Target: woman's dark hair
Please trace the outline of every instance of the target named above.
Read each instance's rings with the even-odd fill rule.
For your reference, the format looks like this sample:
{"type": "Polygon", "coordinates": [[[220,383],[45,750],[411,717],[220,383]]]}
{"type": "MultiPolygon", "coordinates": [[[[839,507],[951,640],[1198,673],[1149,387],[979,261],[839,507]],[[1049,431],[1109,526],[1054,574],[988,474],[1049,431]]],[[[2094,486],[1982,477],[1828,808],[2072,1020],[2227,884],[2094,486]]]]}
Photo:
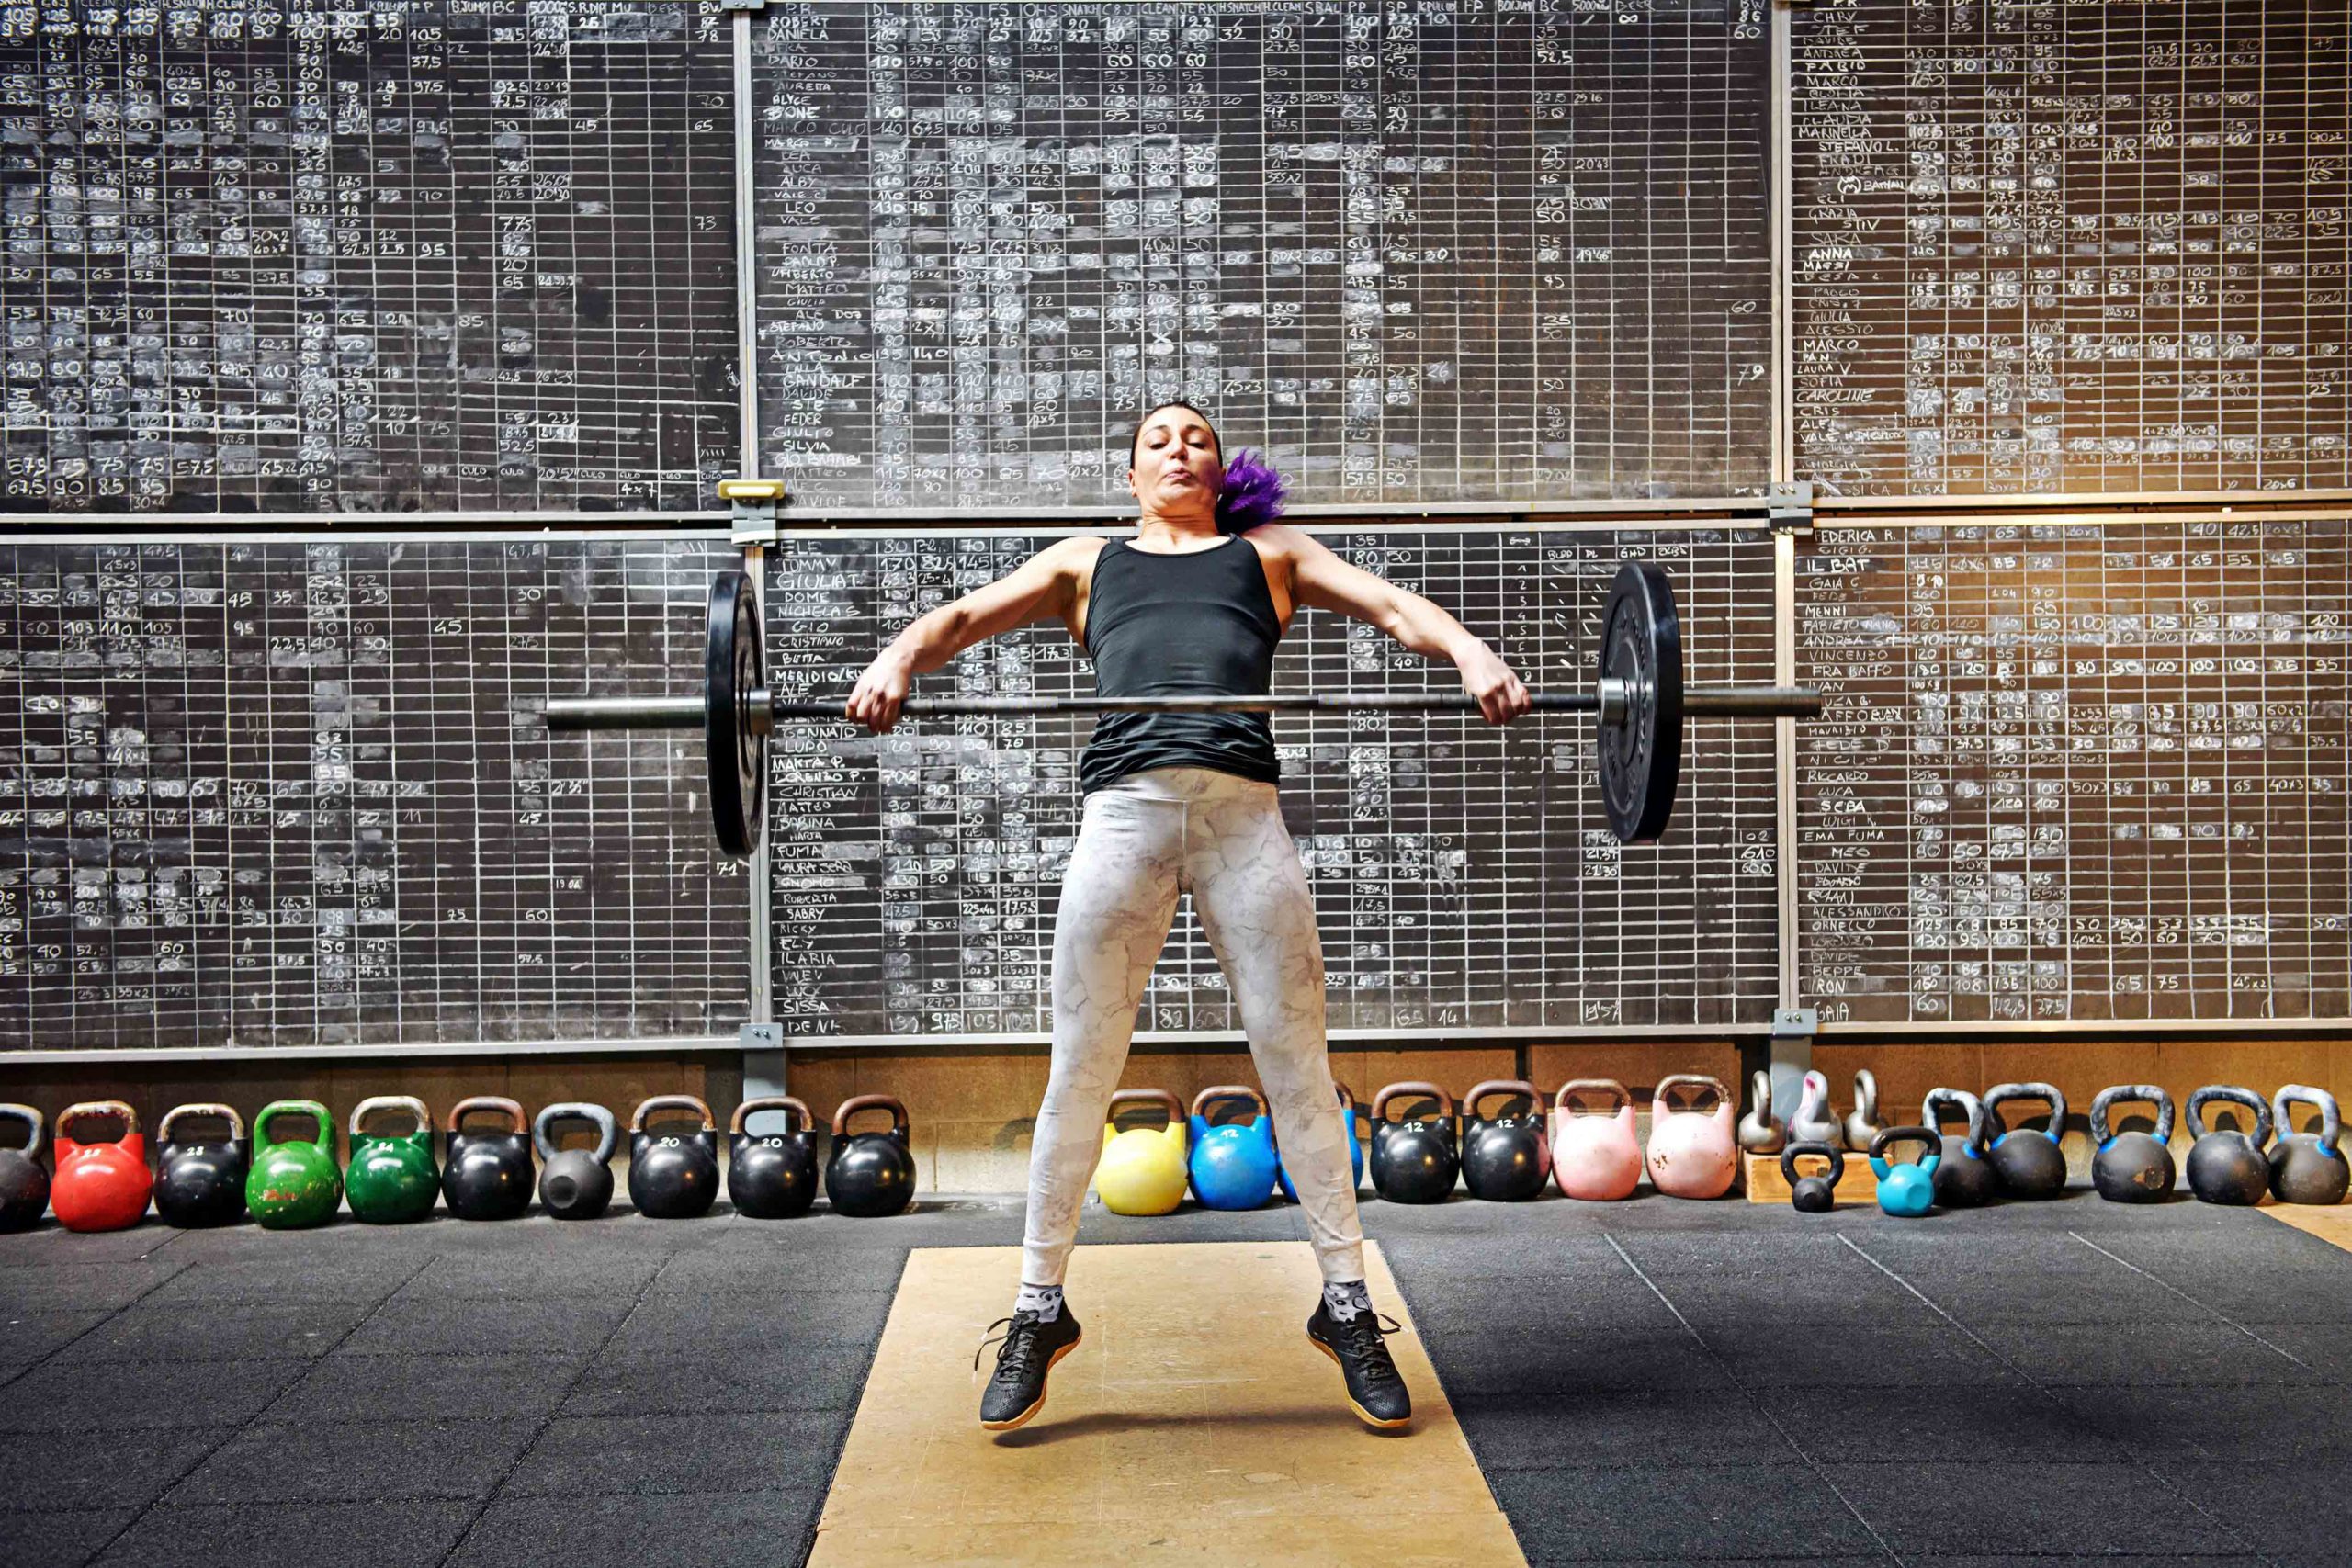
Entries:
{"type": "Polygon", "coordinates": [[[1182,408],[1198,417],[1209,429],[1223,468],[1223,479],[1215,513],[1221,533],[1239,534],[1281,515],[1287,490],[1279,473],[1258,454],[1244,447],[1227,462],[1214,423],[1199,408],[1179,400],[1154,405],[1138,421],[1130,440],[1130,469],[1134,468],[1142,428],[1156,414],[1170,408],[1182,408]]]}

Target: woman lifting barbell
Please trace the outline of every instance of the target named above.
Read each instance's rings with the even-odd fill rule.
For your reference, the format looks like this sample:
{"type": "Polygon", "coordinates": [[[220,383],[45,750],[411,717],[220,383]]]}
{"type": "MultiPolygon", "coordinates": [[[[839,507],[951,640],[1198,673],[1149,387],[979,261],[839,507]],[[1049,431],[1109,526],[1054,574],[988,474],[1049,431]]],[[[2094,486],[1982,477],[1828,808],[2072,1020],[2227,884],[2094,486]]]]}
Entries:
{"type": "MultiPolygon", "coordinates": [[[[1035,1123],[1021,1287],[1003,1335],[980,1408],[984,1428],[1016,1428],[1043,1407],[1049,1371],[1081,1337],[1061,1288],[1109,1100],[1122,1074],[1143,991],[1185,891],[1232,988],[1326,1284],[1306,1332],[1340,1367],[1351,1407],[1374,1427],[1403,1427],[1411,1405],[1369,1298],[1351,1168],[1328,1060],[1323,967],[1311,891],[1277,804],[1278,759],[1263,713],[1114,712],[1102,716],[1081,757],[1082,818],[1059,898],[1052,964],[1053,1041],[1049,1082],[1035,1123]]],[[[879,733],[892,728],[914,676],[941,667],[967,646],[1054,614],[1091,656],[1101,695],[1251,694],[1270,691],[1273,650],[1301,604],[1368,621],[1413,651],[1451,660],[1485,717],[1504,725],[1530,709],[1530,694],[1502,659],[1440,607],[1343,561],[1313,537],[1279,524],[1281,479],[1245,451],[1229,468],[1205,415],[1176,401],[1149,410],[1132,435],[1127,485],[1141,505],[1133,539],[1068,538],[1004,577],[912,622],[863,673],[847,703],[848,716],[879,733]]]]}

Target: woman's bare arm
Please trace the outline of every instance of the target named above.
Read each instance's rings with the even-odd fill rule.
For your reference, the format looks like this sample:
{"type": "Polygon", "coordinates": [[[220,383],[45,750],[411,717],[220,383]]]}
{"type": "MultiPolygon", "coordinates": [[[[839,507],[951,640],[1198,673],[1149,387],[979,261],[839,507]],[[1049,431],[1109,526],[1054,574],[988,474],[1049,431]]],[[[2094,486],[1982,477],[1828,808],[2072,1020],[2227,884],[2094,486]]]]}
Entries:
{"type": "Polygon", "coordinates": [[[878,733],[894,727],[912,677],[940,668],[970,645],[1053,614],[1067,616],[1074,598],[1082,564],[1100,547],[1098,540],[1072,536],[1047,547],[1006,576],[922,615],[904,628],[863,672],[845,706],[846,716],[878,733]]]}

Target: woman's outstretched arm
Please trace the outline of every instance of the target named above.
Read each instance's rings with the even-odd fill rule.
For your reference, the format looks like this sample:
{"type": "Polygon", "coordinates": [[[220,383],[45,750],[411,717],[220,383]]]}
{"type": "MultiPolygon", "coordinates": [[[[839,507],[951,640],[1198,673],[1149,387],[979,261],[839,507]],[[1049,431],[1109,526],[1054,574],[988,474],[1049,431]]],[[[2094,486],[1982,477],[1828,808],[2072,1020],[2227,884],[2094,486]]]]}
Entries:
{"type": "Polygon", "coordinates": [[[938,669],[968,646],[1049,615],[1069,615],[1083,562],[1100,549],[1099,540],[1075,536],[1046,547],[1008,575],[921,616],[905,627],[863,671],[845,705],[846,716],[879,734],[894,727],[913,676],[938,669]]]}
{"type": "Polygon", "coordinates": [[[1528,711],[1532,705],[1524,684],[1494,650],[1438,605],[1343,560],[1310,536],[1286,525],[1270,525],[1260,532],[1275,532],[1291,562],[1296,603],[1341,614],[1374,626],[1404,646],[1425,656],[1452,661],[1460,672],[1464,692],[1477,701],[1487,721],[1502,725],[1528,711]]]}

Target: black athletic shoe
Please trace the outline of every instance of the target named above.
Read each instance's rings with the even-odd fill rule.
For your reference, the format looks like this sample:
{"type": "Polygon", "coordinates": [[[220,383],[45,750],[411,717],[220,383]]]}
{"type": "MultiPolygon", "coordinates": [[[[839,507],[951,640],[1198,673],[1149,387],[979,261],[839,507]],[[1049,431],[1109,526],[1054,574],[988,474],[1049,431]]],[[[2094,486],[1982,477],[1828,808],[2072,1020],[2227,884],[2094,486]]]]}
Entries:
{"type": "Polygon", "coordinates": [[[977,1371],[979,1356],[991,1343],[1000,1345],[996,1368],[984,1391],[981,1405],[981,1427],[996,1432],[1019,1427],[1037,1414],[1046,1400],[1047,1377],[1054,1365],[1079,1346],[1081,1329],[1066,1302],[1054,1320],[1046,1322],[1034,1313],[1019,1313],[990,1325],[991,1337],[984,1340],[973,1361],[977,1371]],[[992,1330],[1004,1325],[1007,1332],[998,1337],[992,1330]]]}
{"type": "Polygon", "coordinates": [[[1377,1428],[1399,1428],[1410,1423],[1411,1406],[1408,1392],[1384,1342],[1385,1336],[1400,1331],[1401,1325],[1377,1313],[1365,1312],[1344,1323],[1332,1318],[1326,1304],[1319,1304],[1306,1326],[1309,1340],[1337,1363],[1343,1373],[1349,1404],[1361,1419],[1377,1428]]]}

